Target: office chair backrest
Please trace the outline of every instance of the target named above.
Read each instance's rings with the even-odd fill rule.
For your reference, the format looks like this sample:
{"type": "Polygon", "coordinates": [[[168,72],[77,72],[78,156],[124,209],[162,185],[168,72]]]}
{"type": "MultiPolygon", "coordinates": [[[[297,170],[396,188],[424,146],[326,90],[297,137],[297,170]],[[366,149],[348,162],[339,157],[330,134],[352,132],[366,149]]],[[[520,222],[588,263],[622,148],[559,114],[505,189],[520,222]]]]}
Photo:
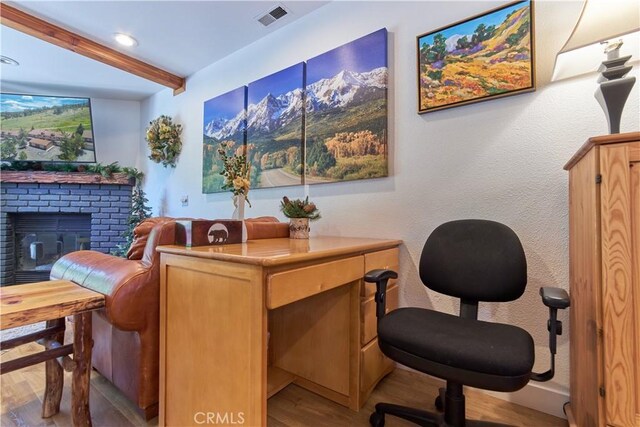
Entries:
{"type": "Polygon", "coordinates": [[[509,227],[496,222],[484,220],[459,220],[442,224],[434,230],[425,243],[420,262],[420,278],[428,288],[447,295],[473,301],[487,301],[496,302],[511,301],[520,297],[525,289],[527,281],[527,271],[525,255],[521,244],[517,236],[509,227]]]}

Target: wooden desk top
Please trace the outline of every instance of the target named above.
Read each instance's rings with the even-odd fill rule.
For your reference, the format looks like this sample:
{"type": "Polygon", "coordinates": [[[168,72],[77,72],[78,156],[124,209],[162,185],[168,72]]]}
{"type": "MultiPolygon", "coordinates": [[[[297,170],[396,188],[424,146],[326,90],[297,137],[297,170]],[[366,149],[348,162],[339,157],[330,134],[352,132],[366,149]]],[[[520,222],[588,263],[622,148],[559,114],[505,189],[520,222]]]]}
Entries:
{"type": "Polygon", "coordinates": [[[103,295],[65,280],[56,280],[20,285],[0,287],[0,330],[21,326],[47,320],[52,320],[74,314],[103,307],[105,303],[103,295]]]}
{"type": "Polygon", "coordinates": [[[162,253],[173,254],[224,261],[266,266],[273,266],[306,261],[310,261],[337,256],[353,255],[396,247],[401,244],[402,240],[390,240],[363,238],[337,237],[323,237],[304,239],[292,239],[286,238],[253,240],[240,244],[193,247],[189,248],[175,245],[158,246],[157,250],[162,253]]]}

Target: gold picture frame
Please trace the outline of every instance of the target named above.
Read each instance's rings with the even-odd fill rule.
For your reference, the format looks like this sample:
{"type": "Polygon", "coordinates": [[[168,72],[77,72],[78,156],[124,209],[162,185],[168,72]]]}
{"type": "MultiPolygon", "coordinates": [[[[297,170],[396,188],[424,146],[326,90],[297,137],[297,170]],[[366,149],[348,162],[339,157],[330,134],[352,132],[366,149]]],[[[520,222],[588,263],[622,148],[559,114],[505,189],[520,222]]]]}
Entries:
{"type": "Polygon", "coordinates": [[[418,113],[421,114],[503,97],[534,91],[536,87],[535,72],[535,45],[534,0],[523,0],[510,3],[452,24],[417,36],[417,59],[418,113]]]}

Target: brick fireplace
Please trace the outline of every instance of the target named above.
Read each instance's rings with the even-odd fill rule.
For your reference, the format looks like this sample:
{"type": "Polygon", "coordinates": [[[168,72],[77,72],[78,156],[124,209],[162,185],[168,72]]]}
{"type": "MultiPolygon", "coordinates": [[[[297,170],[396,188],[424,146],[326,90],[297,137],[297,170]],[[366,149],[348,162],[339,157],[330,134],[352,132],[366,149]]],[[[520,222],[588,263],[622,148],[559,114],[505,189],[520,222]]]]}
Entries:
{"type": "Polygon", "coordinates": [[[127,229],[127,221],[131,208],[132,181],[123,174],[115,174],[107,179],[98,174],[50,172],[33,171],[29,172],[3,171],[0,175],[0,251],[2,255],[0,262],[0,286],[37,280],[38,276],[47,278],[49,262],[70,251],[90,248],[107,254],[122,242],[121,234],[127,229]],[[32,273],[22,271],[24,265],[35,266],[32,273]],[[90,227],[85,234],[78,226],[84,222],[90,227]],[[40,222],[42,226],[41,232],[24,226],[37,226],[40,222]],[[17,268],[21,270],[16,275],[17,268]]]}

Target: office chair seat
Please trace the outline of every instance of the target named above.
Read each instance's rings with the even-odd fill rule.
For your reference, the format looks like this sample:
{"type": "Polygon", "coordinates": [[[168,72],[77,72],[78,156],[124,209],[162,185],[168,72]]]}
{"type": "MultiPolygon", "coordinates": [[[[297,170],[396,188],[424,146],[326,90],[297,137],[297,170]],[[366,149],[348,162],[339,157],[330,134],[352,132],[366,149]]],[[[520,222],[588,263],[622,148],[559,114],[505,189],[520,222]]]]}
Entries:
{"type": "Polygon", "coordinates": [[[431,375],[457,382],[469,386],[498,391],[514,391],[523,387],[529,380],[535,357],[533,339],[525,330],[511,325],[485,322],[420,308],[400,308],[389,313],[381,319],[378,328],[379,346],[386,355],[400,363],[431,375]]]}

